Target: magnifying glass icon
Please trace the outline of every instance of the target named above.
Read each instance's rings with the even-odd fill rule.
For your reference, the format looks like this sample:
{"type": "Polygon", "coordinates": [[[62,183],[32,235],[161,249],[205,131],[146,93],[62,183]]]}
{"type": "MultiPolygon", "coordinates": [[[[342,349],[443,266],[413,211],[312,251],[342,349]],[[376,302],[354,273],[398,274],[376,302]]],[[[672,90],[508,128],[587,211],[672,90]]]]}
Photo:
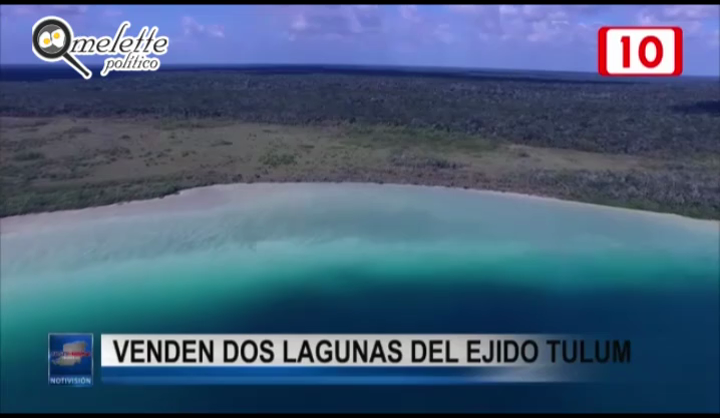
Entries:
{"type": "Polygon", "coordinates": [[[64,60],[74,69],[86,79],[90,79],[93,73],[69,52],[73,37],[73,33],[69,23],[58,17],[52,16],[41,19],[33,26],[32,45],[34,53],[41,59],[48,62],[56,62],[60,60],[64,60]]]}

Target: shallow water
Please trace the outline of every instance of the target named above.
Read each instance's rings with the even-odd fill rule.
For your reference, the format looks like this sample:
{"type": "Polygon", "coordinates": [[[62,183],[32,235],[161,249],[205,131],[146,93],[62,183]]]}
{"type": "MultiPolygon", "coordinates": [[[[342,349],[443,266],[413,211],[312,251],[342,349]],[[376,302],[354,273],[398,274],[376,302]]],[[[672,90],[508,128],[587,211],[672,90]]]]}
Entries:
{"type": "Polygon", "coordinates": [[[222,411],[378,411],[490,411],[677,410],[716,411],[720,409],[718,292],[720,256],[719,223],[506,194],[423,187],[349,184],[260,184],[205,187],[162,199],[86,210],[2,219],[0,317],[2,363],[0,405],[3,411],[152,411],[207,410],[222,411]],[[518,333],[600,334],[633,340],[633,359],[620,380],[593,384],[553,384],[435,387],[124,387],[98,385],[84,390],[47,386],[47,332],[152,333],[518,333]]]}

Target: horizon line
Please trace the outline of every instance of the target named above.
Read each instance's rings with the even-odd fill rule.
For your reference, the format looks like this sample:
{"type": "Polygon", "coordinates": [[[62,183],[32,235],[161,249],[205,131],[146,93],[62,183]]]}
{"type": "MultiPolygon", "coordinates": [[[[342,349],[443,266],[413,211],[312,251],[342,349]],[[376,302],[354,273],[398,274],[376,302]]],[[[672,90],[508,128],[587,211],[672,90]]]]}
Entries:
{"type": "MultiPolygon", "coordinates": [[[[584,70],[568,70],[532,69],[481,67],[446,66],[383,64],[353,64],[331,63],[168,63],[160,67],[168,67],[343,67],[366,68],[415,69],[452,70],[477,71],[498,72],[527,72],[550,73],[567,73],[600,76],[597,72],[584,70]]],[[[0,68],[21,67],[48,67],[47,63],[0,63],[0,68]]],[[[719,78],[720,74],[683,74],[676,78],[690,77],[705,78],[719,78]]],[[[104,63],[85,64],[90,68],[102,68],[104,63]]],[[[56,63],[50,63],[55,68],[60,68],[64,64],[56,63]]]]}

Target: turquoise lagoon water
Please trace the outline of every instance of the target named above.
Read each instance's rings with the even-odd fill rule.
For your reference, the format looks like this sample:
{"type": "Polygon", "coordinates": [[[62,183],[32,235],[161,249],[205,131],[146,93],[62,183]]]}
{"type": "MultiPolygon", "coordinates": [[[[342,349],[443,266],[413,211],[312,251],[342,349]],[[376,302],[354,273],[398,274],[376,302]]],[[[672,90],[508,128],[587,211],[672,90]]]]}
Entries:
{"type": "Polygon", "coordinates": [[[720,254],[719,223],[508,194],[425,187],[352,184],[257,184],[206,187],[156,200],[83,210],[2,219],[0,303],[0,407],[4,411],[443,411],[618,411],[720,410],[718,293],[720,254]],[[590,384],[532,384],[443,387],[124,387],[100,385],[85,390],[47,386],[47,334],[51,332],[138,333],[523,333],[601,334],[633,341],[632,364],[615,380],[590,384]]]}

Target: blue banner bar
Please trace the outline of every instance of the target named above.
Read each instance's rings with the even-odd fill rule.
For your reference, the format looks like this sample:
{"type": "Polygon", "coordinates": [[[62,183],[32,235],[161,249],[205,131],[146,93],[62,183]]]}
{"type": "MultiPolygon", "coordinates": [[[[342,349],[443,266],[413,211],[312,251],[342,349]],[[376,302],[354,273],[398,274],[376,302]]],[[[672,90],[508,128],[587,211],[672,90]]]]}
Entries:
{"type": "Polygon", "coordinates": [[[413,367],[225,367],[103,367],[101,371],[103,384],[146,385],[457,385],[499,383],[517,383],[502,377],[512,369],[508,368],[413,367]]]}

